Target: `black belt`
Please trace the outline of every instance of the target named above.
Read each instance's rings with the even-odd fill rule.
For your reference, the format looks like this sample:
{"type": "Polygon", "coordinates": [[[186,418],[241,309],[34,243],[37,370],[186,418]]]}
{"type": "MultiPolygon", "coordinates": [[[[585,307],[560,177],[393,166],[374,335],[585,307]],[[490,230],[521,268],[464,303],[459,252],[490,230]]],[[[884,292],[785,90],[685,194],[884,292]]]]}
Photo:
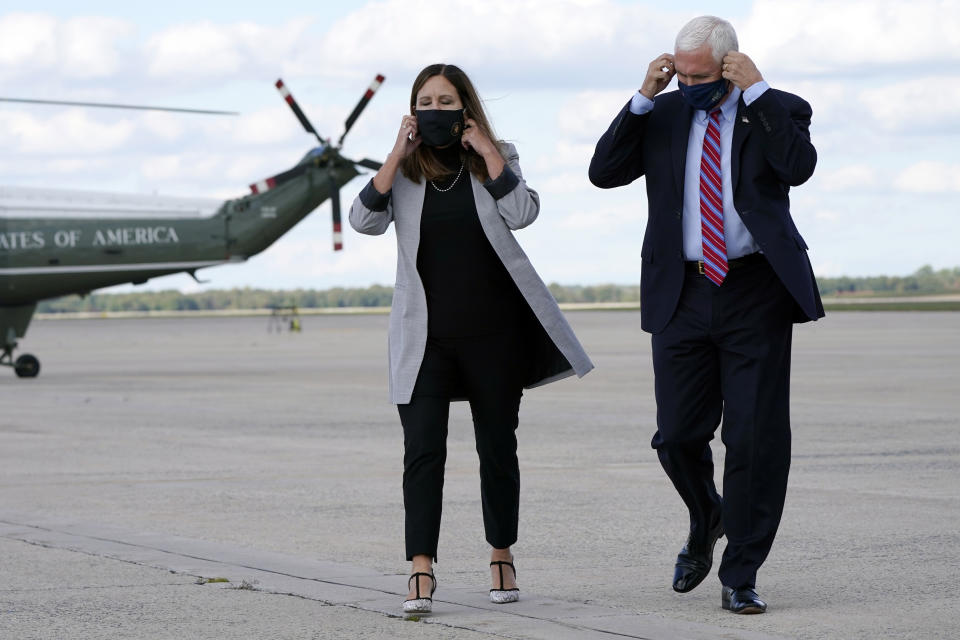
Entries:
{"type": "MultiPolygon", "coordinates": [[[[766,258],[759,251],[739,258],[728,260],[728,266],[731,271],[738,268],[766,262],[766,258]]],[[[703,261],[684,261],[686,272],[703,275],[704,274],[703,265],[703,261]]]]}

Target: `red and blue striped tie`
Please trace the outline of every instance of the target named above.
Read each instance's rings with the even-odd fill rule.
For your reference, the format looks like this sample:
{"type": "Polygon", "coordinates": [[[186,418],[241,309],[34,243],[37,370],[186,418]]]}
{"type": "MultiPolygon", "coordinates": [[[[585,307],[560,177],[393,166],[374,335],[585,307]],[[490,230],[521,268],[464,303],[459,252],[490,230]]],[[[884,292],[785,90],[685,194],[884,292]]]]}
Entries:
{"type": "Polygon", "coordinates": [[[719,123],[720,109],[709,113],[708,125],[704,136],[700,172],[700,203],[703,259],[703,273],[719,287],[729,270],[724,236],[722,183],[721,178],[721,153],[719,123]]]}

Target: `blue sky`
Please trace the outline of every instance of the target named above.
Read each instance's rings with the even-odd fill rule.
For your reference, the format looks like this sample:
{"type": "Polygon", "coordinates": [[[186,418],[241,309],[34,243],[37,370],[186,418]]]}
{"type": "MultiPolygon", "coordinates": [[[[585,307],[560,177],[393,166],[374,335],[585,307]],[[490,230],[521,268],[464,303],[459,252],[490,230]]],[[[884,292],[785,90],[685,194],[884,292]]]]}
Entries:
{"type": "MultiPolygon", "coordinates": [[[[163,3],[33,2],[28,9],[0,9],[0,96],[113,101],[241,111],[240,118],[213,118],[0,104],[0,184],[228,198],[245,194],[248,184],[290,167],[312,144],[273,88],[274,79],[283,77],[323,136],[339,137],[345,118],[376,72],[388,78],[345,142],[346,156],[381,158],[390,150],[415,74],[429,62],[456,62],[473,77],[500,136],[517,144],[526,179],[542,196],[541,219],[517,236],[545,280],[573,284],[639,282],[639,248],[647,216],[643,180],[614,191],[598,191],[587,182],[586,169],[597,138],[640,82],[649,60],[671,48],[676,30],[689,18],[707,11],[730,19],[738,30],[741,51],[751,56],[771,86],[800,94],[813,105],[812,137],[820,155],[817,172],[808,183],[792,191],[792,210],[818,276],[906,274],[927,263],[939,268],[960,265],[954,242],[960,198],[960,167],[954,150],[960,146],[960,4],[956,1],[893,1],[615,2],[608,0],[490,0],[486,2],[405,0],[370,2],[200,3],[175,0],[163,3]]],[[[391,285],[396,261],[393,235],[369,239],[346,229],[343,253],[331,252],[329,203],[323,205],[272,247],[244,264],[207,270],[205,288],[256,286],[276,288],[391,285]]],[[[150,288],[198,289],[186,275],[148,282],[150,288]]],[[[357,178],[341,191],[345,207],[362,187],[366,178],[357,178]]]]}

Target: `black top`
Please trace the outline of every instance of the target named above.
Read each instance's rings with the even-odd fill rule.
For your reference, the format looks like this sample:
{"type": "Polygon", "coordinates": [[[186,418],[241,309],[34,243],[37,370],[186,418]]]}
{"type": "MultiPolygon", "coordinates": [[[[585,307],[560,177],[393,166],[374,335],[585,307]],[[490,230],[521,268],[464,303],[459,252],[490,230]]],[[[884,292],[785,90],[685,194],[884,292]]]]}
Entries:
{"type": "Polygon", "coordinates": [[[438,158],[452,173],[437,180],[427,181],[421,220],[421,235],[417,258],[417,268],[425,288],[428,310],[428,335],[435,337],[464,337],[482,335],[514,329],[520,320],[521,296],[509,274],[490,244],[483,230],[478,215],[468,168],[462,165],[460,144],[436,150],[438,158]]]}

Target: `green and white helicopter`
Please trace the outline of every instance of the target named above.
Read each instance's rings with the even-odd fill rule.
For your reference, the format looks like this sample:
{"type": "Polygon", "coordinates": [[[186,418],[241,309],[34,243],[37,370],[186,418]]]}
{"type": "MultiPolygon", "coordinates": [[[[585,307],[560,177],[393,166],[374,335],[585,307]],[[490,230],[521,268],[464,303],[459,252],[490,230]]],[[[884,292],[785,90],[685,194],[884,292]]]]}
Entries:
{"type": "MultiPolygon", "coordinates": [[[[38,188],[0,187],[0,365],[11,366],[19,377],[35,377],[40,372],[39,360],[31,354],[13,355],[19,339],[23,338],[39,301],[71,294],[86,294],[97,289],[125,283],[141,284],[154,277],[186,272],[196,279],[196,270],[225,263],[242,262],[264,250],[326,200],[331,199],[334,251],[342,250],[340,188],[359,174],[357,166],[377,170],[382,164],[368,159],[353,161],[340,154],[343,140],[384,79],[378,74],[346,121],[344,131],[336,145],[319,135],[281,80],[275,84],[306,131],[316,136],[319,146],[310,150],[293,168],[250,186],[250,193],[227,201],[161,196],[133,195],[38,188]]],[[[72,105],[208,113],[203,111],[95,103],[67,103],[72,105]]],[[[49,102],[6,98],[7,102],[49,102]]]]}

